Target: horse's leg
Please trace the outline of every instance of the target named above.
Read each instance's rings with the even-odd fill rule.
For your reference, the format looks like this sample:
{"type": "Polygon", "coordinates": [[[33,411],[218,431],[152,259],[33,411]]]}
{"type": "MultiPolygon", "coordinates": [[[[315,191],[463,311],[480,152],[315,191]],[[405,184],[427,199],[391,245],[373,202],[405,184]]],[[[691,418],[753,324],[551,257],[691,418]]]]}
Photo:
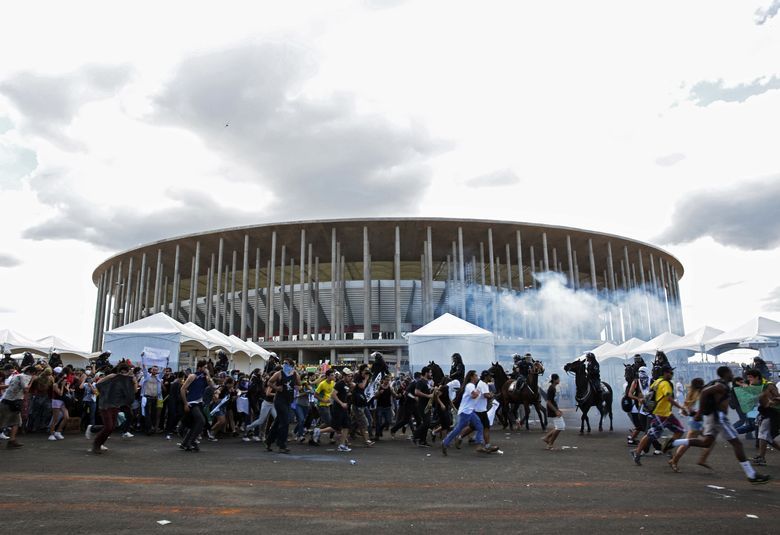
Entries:
{"type": "Polygon", "coordinates": [[[586,421],[587,427],[587,433],[591,433],[591,428],[588,415],[589,409],[592,407],[588,405],[587,410],[588,411],[584,411],[585,423],[586,421]]]}
{"type": "Polygon", "coordinates": [[[541,425],[543,431],[546,431],[547,424],[547,420],[546,418],[542,413],[542,409],[541,405],[539,401],[538,400],[535,404],[536,411],[539,417],[541,425]]]}
{"type": "Polygon", "coordinates": [[[524,412],[524,421],[525,427],[527,431],[530,431],[529,423],[530,413],[530,402],[527,400],[523,402],[524,412]]]}
{"type": "Polygon", "coordinates": [[[584,428],[586,419],[586,412],[584,409],[584,407],[580,406],[581,414],[581,427],[580,434],[581,436],[584,432],[584,428]]]}
{"type": "Polygon", "coordinates": [[[603,428],[602,424],[604,416],[604,413],[603,406],[600,405],[599,408],[599,416],[600,414],[599,423],[599,432],[603,432],[603,428]]]}
{"type": "Polygon", "coordinates": [[[613,430],[613,416],[611,400],[610,399],[609,410],[610,428],[610,432],[614,431],[613,430]]]}

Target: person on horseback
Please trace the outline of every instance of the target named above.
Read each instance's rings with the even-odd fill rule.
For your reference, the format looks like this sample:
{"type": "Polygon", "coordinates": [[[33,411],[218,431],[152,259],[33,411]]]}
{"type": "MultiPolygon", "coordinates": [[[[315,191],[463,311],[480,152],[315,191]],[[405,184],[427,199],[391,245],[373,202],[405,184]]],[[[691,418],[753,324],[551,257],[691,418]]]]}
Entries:
{"type": "Polygon", "coordinates": [[[600,400],[602,390],[601,386],[600,371],[600,367],[593,353],[586,353],[587,372],[587,376],[592,388],[598,395],[600,400]]]}
{"type": "Polygon", "coordinates": [[[654,381],[663,375],[662,369],[666,366],[671,367],[670,363],[667,357],[664,352],[660,350],[656,352],[655,358],[653,362],[652,373],[652,380],[654,381]]]}
{"type": "Polygon", "coordinates": [[[454,353],[451,358],[452,360],[452,365],[448,376],[449,381],[458,380],[460,384],[464,384],[465,372],[465,367],[463,363],[461,355],[458,353],[454,353]]]}
{"type": "Polygon", "coordinates": [[[514,364],[513,369],[513,375],[517,381],[514,390],[519,390],[527,381],[533,366],[533,358],[530,353],[526,353],[524,357],[521,358],[519,354],[513,355],[514,364]]]}
{"type": "Polygon", "coordinates": [[[635,354],[633,358],[633,363],[632,365],[634,369],[634,375],[636,376],[638,373],[639,369],[646,366],[646,364],[641,354],[635,354]]]}

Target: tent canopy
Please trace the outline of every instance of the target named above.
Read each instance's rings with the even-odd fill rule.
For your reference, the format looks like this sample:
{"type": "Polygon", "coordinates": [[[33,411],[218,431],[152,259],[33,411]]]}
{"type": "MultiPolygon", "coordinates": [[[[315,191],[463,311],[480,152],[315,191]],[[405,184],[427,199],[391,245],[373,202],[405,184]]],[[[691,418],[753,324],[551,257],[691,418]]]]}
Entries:
{"type": "Polygon", "coordinates": [[[609,342],[606,342],[593,349],[589,352],[594,354],[599,361],[601,356],[606,353],[611,351],[617,348],[617,346],[609,342]]]}
{"type": "Polygon", "coordinates": [[[4,351],[10,351],[16,353],[26,351],[37,353],[41,355],[48,355],[48,348],[44,345],[29,338],[22,334],[10,329],[0,329],[0,345],[4,351]]]}
{"type": "Polygon", "coordinates": [[[600,358],[605,359],[611,357],[625,357],[631,353],[635,353],[634,348],[644,345],[645,341],[638,338],[634,337],[617,346],[617,347],[610,351],[603,352],[600,358]]]}
{"type": "Polygon", "coordinates": [[[725,331],[706,325],[687,334],[678,340],[662,346],[659,349],[666,352],[677,350],[687,350],[697,352],[703,352],[708,345],[710,340],[723,333],[725,331]]]}
{"type": "Polygon", "coordinates": [[[764,317],[759,316],[750,320],[744,324],[734,329],[725,332],[709,340],[707,345],[715,348],[727,344],[735,344],[751,338],[762,337],[780,339],[780,322],[775,321],[764,317]]]}
{"type": "Polygon", "coordinates": [[[417,330],[407,335],[409,347],[409,364],[412,371],[418,371],[432,361],[436,362],[446,373],[450,363],[450,358],[453,353],[459,353],[462,357],[466,369],[475,369],[479,371],[488,368],[495,359],[495,349],[493,333],[450,314],[446,313],[417,330]]]}
{"type": "Polygon", "coordinates": [[[85,358],[89,358],[90,352],[88,351],[84,351],[80,350],[70,343],[59,337],[52,335],[40,339],[36,341],[44,347],[48,347],[50,353],[56,352],[62,356],[65,355],[72,355],[85,358]]]}
{"type": "Polygon", "coordinates": [[[175,333],[179,335],[181,345],[191,342],[199,346],[204,349],[208,349],[211,342],[206,336],[188,327],[167,315],[161,312],[141,319],[126,325],[117,328],[107,332],[113,334],[150,334],[175,333]]]}
{"type": "Polygon", "coordinates": [[[678,342],[682,337],[667,331],[636,347],[632,351],[636,354],[655,354],[660,349],[666,345],[669,345],[678,342]]]}

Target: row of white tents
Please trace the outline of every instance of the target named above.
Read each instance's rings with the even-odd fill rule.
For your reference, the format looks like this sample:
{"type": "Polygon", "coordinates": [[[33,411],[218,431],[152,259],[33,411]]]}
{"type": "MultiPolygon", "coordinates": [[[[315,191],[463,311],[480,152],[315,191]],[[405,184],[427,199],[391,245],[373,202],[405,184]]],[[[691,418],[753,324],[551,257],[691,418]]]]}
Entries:
{"type": "MultiPolygon", "coordinates": [[[[270,356],[269,352],[250,340],[245,341],[234,335],[228,336],[214,329],[208,331],[191,322],[183,324],[163,313],[158,313],[106,332],[104,340],[104,350],[111,351],[111,362],[127,357],[134,361],[139,360],[142,353],[161,355],[167,355],[168,365],[176,369],[179,364],[179,354],[185,353],[192,357],[211,356],[219,350],[226,352],[235,367],[241,369],[250,369],[253,363],[260,365],[265,363],[270,356]]],[[[80,350],[71,344],[55,336],[46,337],[39,340],[33,340],[17,332],[6,329],[0,331],[0,346],[5,350],[19,356],[26,351],[41,355],[59,354],[65,364],[83,365],[85,359],[96,357],[100,352],[92,353],[80,350]]]]}
{"type": "Polygon", "coordinates": [[[611,358],[627,358],[635,354],[654,354],[658,351],[669,353],[675,351],[685,352],[689,355],[696,353],[715,356],[737,349],[754,349],[759,351],[765,359],[776,360],[780,357],[780,322],[759,316],[730,331],[725,331],[709,326],[704,326],[683,336],[665,332],[648,341],[632,338],[617,346],[607,342],[591,350],[599,361],[611,358]]]}

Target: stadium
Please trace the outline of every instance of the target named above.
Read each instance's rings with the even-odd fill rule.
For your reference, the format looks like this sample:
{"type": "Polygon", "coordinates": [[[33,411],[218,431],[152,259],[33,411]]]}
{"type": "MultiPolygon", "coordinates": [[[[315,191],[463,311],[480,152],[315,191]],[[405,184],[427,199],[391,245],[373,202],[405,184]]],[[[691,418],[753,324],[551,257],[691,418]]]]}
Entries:
{"type": "Polygon", "coordinates": [[[573,228],[505,221],[428,218],[385,218],[299,221],[230,228],[172,238],[136,247],[107,259],[93,272],[93,282],[98,287],[93,337],[93,351],[102,348],[104,332],[162,311],[175,319],[259,343],[265,349],[306,362],[367,360],[371,351],[383,351],[388,361],[403,364],[408,351],[405,335],[448,312],[494,333],[497,353],[502,360],[515,352],[533,351],[542,356],[577,353],[607,340],[617,344],[635,336],[646,340],[666,331],[684,335],[678,282],[684,273],[682,263],[665,251],[649,244],[619,236],[573,228]]]}

